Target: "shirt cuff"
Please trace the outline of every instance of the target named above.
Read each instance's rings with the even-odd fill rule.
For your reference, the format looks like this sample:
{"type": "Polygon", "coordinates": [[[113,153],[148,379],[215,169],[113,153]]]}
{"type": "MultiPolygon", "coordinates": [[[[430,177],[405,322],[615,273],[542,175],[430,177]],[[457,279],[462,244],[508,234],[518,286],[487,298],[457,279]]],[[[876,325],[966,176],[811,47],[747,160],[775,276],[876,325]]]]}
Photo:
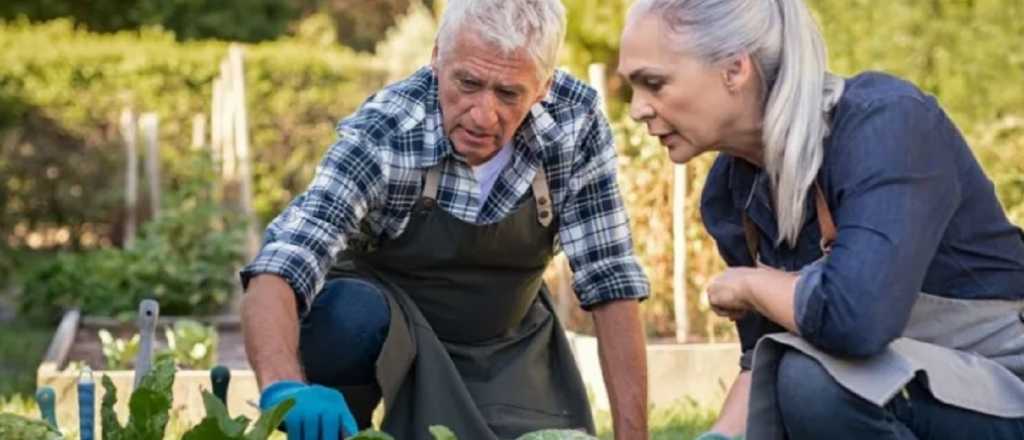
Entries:
{"type": "Polygon", "coordinates": [[[821,279],[825,264],[825,258],[822,258],[806,266],[797,273],[799,277],[795,287],[794,307],[795,321],[801,337],[808,339],[813,337],[819,332],[822,320],[822,313],[825,303],[825,299],[818,288],[821,283],[821,279]]]}
{"type": "Polygon", "coordinates": [[[324,277],[318,275],[315,257],[307,250],[300,247],[281,242],[274,242],[266,244],[255,259],[240,271],[239,276],[243,289],[247,289],[250,280],[257,275],[266,274],[271,274],[279,276],[287,282],[294,292],[299,316],[304,317],[316,293],[322,289],[324,282],[324,277]]]}
{"type": "Polygon", "coordinates": [[[581,308],[588,311],[600,304],[610,301],[628,299],[642,301],[649,297],[650,293],[649,280],[634,259],[628,258],[607,264],[602,264],[598,270],[576,272],[573,287],[580,301],[581,308]]]}

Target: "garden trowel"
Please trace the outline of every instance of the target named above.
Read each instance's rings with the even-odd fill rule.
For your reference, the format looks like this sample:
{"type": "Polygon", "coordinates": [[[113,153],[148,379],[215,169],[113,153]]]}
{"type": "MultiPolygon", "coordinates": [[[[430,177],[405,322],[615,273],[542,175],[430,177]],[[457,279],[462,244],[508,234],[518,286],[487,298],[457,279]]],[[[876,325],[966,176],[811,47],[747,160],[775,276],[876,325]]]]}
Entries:
{"type": "Polygon", "coordinates": [[[52,427],[59,430],[56,419],[55,410],[55,402],[56,396],[53,388],[48,386],[39,388],[35,395],[35,398],[39,408],[42,418],[52,427]]]}
{"type": "Polygon", "coordinates": [[[150,370],[152,366],[156,325],[159,315],[159,303],[154,300],[148,299],[140,302],[138,320],[137,324],[139,329],[140,341],[139,349],[136,358],[135,364],[133,389],[137,389],[142,379],[150,370]]]}

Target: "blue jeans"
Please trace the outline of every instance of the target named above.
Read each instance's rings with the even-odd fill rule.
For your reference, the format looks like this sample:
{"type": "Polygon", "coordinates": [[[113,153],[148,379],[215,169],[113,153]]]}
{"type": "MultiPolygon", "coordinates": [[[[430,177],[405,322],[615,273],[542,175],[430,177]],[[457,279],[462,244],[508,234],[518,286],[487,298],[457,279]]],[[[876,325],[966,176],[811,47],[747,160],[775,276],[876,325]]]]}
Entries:
{"type": "Polygon", "coordinates": [[[933,398],[920,376],[913,381],[884,407],[877,407],[839,386],[817,361],[797,351],[789,350],[782,358],[778,373],[777,397],[786,431],[790,440],[815,439],[839,440],[843,439],[920,440],[970,439],[975,440],[1024,439],[1024,418],[1016,419],[1000,418],[946,405],[933,398]]]}
{"type": "Polygon", "coordinates": [[[387,334],[390,321],[390,310],[386,299],[377,287],[363,280],[342,278],[329,281],[315,298],[308,314],[301,322],[299,347],[300,355],[307,380],[313,383],[336,388],[371,384],[375,382],[375,363],[387,334]]]}

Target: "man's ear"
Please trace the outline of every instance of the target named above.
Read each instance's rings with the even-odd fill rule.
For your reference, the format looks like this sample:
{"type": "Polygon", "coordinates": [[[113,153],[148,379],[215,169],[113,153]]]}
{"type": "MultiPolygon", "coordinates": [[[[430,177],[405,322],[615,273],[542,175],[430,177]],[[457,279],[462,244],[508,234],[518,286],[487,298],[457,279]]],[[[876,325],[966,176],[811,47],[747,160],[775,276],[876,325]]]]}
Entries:
{"type": "Polygon", "coordinates": [[[748,53],[743,53],[725,62],[722,73],[723,86],[731,93],[735,93],[751,85],[755,78],[755,70],[752,59],[748,53]]]}
{"type": "Polygon", "coordinates": [[[438,45],[436,39],[432,51],[430,64],[431,68],[436,74],[438,70],[438,45]]]}
{"type": "Polygon", "coordinates": [[[553,83],[554,75],[553,73],[545,82],[540,89],[538,95],[532,104],[536,104],[542,101],[548,94],[553,83]]]}

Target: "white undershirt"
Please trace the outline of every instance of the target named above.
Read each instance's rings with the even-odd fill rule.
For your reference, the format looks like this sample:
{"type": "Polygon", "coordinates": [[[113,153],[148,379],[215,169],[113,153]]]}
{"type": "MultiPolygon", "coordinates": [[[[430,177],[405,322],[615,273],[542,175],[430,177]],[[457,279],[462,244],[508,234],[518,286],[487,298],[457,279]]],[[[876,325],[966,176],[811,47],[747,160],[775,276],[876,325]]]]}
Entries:
{"type": "Polygon", "coordinates": [[[505,144],[494,156],[484,163],[471,167],[477,180],[481,203],[487,199],[496,181],[505,167],[509,162],[513,148],[511,144],[505,144]]]}

